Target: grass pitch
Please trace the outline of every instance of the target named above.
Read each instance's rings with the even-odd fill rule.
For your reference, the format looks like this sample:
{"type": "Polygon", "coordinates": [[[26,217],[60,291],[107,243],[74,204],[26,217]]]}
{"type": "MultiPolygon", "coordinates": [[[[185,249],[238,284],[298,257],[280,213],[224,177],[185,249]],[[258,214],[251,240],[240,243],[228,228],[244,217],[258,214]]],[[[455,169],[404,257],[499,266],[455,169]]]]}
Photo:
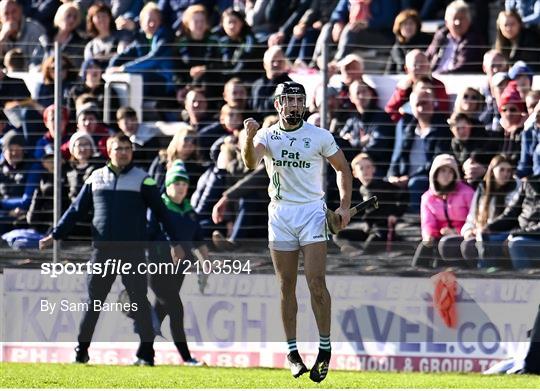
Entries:
{"type": "Polygon", "coordinates": [[[206,367],[157,366],[153,368],[104,365],[44,364],[0,363],[0,383],[2,388],[269,388],[429,388],[540,388],[540,377],[521,375],[488,376],[477,374],[441,374],[331,371],[326,380],[319,384],[311,382],[307,373],[298,379],[293,379],[288,370],[255,368],[251,369],[206,367]]]}

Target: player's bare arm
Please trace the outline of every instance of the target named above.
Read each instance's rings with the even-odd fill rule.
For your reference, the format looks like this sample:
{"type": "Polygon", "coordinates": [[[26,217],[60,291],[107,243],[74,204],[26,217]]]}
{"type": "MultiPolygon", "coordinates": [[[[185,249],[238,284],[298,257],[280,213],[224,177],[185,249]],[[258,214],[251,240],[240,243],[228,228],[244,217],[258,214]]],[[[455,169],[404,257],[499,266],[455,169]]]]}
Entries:
{"type": "Polygon", "coordinates": [[[352,174],[348,163],[341,149],[339,150],[333,155],[327,158],[328,160],[336,172],[336,180],[340,196],[340,205],[338,209],[336,209],[335,213],[341,216],[342,229],[350,222],[350,212],[352,188],[352,174]]]}
{"type": "Polygon", "coordinates": [[[245,143],[242,147],[242,158],[247,168],[251,170],[255,169],[257,167],[263,156],[265,151],[265,147],[261,144],[254,145],[254,138],[256,134],[260,127],[257,121],[253,118],[249,118],[244,121],[244,130],[246,133],[246,139],[245,143]]]}

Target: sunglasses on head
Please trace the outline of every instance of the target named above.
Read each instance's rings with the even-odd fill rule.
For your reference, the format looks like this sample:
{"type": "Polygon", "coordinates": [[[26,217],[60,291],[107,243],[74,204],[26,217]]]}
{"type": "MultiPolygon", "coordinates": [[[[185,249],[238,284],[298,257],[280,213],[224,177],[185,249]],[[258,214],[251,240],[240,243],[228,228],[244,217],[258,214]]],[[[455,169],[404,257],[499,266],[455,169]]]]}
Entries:
{"type": "Polygon", "coordinates": [[[463,97],[465,99],[474,99],[476,98],[475,95],[471,94],[464,94],[463,97]]]}

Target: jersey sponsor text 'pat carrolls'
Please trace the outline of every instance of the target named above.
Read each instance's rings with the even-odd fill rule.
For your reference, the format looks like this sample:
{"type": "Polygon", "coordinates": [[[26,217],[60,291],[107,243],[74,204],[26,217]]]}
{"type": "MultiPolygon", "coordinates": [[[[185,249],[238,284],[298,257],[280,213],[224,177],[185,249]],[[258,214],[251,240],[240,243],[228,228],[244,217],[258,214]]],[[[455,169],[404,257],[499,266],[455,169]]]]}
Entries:
{"type": "Polygon", "coordinates": [[[282,150],[280,157],[288,160],[283,160],[272,158],[273,165],[277,167],[283,167],[304,168],[310,168],[311,164],[310,162],[300,159],[300,152],[291,152],[286,150],[282,150]]]}

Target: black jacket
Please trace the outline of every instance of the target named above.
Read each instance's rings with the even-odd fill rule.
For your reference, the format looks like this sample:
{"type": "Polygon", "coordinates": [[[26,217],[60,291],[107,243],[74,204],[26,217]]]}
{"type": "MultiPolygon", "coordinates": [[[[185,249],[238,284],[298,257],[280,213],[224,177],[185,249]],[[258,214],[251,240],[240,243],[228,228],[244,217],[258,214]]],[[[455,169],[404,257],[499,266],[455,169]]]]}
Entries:
{"type": "MultiPolygon", "coordinates": [[[[75,123],[77,122],[76,117],[76,112],[77,112],[75,104],[77,98],[83,94],[89,94],[93,95],[100,110],[103,112],[105,103],[105,84],[101,83],[97,88],[93,89],[84,84],[77,84],[72,87],[69,92],[69,105],[71,120],[75,123]]],[[[116,117],[116,112],[120,105],[120,100],[114,88],[109,89],[111,95],[109,119],[112,123],[116,117]]]]}
{"type": "Polygon", "coordinates": [[[511,135],[505,134],[504,128],[500,127],[496,131],[490,132],[490,138],[486,144],[486,152],[490,154],[491,157],[497,154],[505,154],[511,161],[511,163],[515,168],[520,160],[523,128],[517,130],[511,135]]]}
{"type": "Polygon", "coordinates": [[[224,33],[219,38],[222,62],[220,67],[225,79],[229,79],[233,77],[239,77],[242,81],[251,83],[261,76],[263,72],[262,59],[264,55],[264,51],[261,47],[252,33],[247,34],[238,41],[232,39],[224,33]]]}
{"type": "MultiPolygon", "coordinates": [[[[81,67],[84,57],[84,52],[85,46],[88,40],[85,38],[75,30],[71,34],[67,42],[61,45],[60,46],[62,53],[67,56],[71,61],[73,66],[77,71],[81,67]]],[[[55,29],[48,36],[49,42],[46,43],[43,48],[44,50],[44,59],[49,56],[54,55],[54,48],[55,36],[59,30],[55,29]]]]}
{"type": "Polygon", "coordinates": [[[72,162],[64,167],[65,171],[65,176],[67,180],[66,184],[68,188],[68,196],[71,202],[75,201],[76,198],[85,182],[90,176],[94,170],[103,166],[105,162],[90,162],[87,166],[83,168],[77,167],[76,163],[72,162]]]}
{"type": "Polygon", "coordinates": [[[492,158],[493,154],[487,151],[488,147],[486,142],[489,138],[489,136],[485,130],[480,126],[473,126],[470,136],[467,140],[463,141],[454,137],[451,141],[451,145],[452,153],[456,159],[460,168],[467,159],[473,155],[474,155],[476,160],[487,166],[492,158]]]}
{"type": "Polygon", "coordinates": [[[387,113],[373,106],[371,110],[363,114],[358,114],[348,119],[345,124],[340,133],[341,138],[349,135],[350,138],[348,147],[343,149],[348,161],[352,161],[354,157],[360,150],[368,154],[374,160],[377,171],[377,177],[385,177],[392,155],[394,145],[395,133],[395,127],[387,113]],[[363,146],[359,146],[360,128],[369,136],[369,141],[363,146]]]}
{"type": "Polygon", "coordinates": [[[191,198],[191,203],[196,213],[200,216],[201,220],[211,220],[212,208],[221,197],[223,193],[227,188],[227,171],[223,169],[219,169],[215,166],[210,166],[200,178],[196,185],[196,189],[191,198]]]}
{"type": "Polygon", "coordinates": [[[269,11],[267,14],[268,20],[280,21],[279,26],[280,24],[279,31],[283,32],[287,38],[291,36],[294,27],[299,21],[311,4],[311,0],[290,0],[285,2],[281,0],[270,0],[269,11]]]}
{"type": "Polygon", "coordinates": [[[220,137],[228,135],[233,133],[228,132],[225,128],[221,122],[216,122],[204,127],[198,131],[198,135],[199,151],[201,152],[203,160],[208,163],[211,159],[210,151],[212,146],[220,137]]]}
{"type": "Polygon", "coordinates": [[[0,199],[5,199],[15,197],[22,197],[25,192],[29,175],[31,168],[31,164],[22,162],[17,167],[13,167],[4,159],[0,164],[0,199]]]}
{"type": "Polygon", "coordinates": [[[366,200],[373,196],[377,196],[379,207],[377,208],[367,208],[361,219],[369,224],[381,228],[386,228],[387,220],[388,216],[392,215],[399,217],[403,215],[408,205],[408,195],[395,185],[380,179],[374,179],[366,186],[362,185],[360,188],[360,193],[363,200],[366,200]]]}
{"type": "Polygon", "coordinates": [[[406,43],[401,43],[396,40],[392,47],[386,64],[385,71],[386,74],[399,74],[405,72],[404,65],[405,67],[405,58],[408,52],[414,49],[418,49],[425,50],[431,42],[431,35],[423,32],[419,32],[406,43]]]}
{"type": "Polygon", "coordinates": [[[536,73],[540,71],[540,66],[538,63],[538,51],[540,47],[539,40],[540,42],[540,37],[535,29],[523,28],[519,36],[517,45],[513,46],[501,46],[501,51],[511,64],[519,60],[526,62],[529,67],[536,73]]]}
{"type": "MultiPolygon", "coordinates": [[[[419,175],[423,175],[427,176],[429,172],[433,158],[439,154],[451,152],[451,133],[447,125],[444,117],[437,114],[433,116],[431,124],[433,130],[426,136],[424,144],[426,156],[426,165],[413,174],[413,176],[419,175]]],[[[396,146],[398,152],[392,161],[388,172],[388,176],[397,176],[408,175],[410,162],[409,158],[415,137],[415,130],[418,124],[417,119],[410,115],[404,115],[403,120],[404,127],[403,137],[400,144],[396,146]]]]}
{"type": "MultiPolygon", "coordinates": [[[[27,221],[30,226],[40,232],[45,233],[49,231],[53,224],[54,196],[54,176],[50,173],[44,173],[41,178],[38,186],[35,190],[32,197],[31,203],[26,216],[27,221]]],[[[63,178],[62,183],[62,202],[61,200],[62,210],[66,210],[70,202],[70,201],[65,190],[65,181],[63,178]]],[[[75,232],[78,233],[79,227],[78,227],[71,233],[75,232]]]]}
{"type": "Polygon", "coordinates": [[[519,192],[514,197],[510,203],[505,209],[503,213],[486,227],[491,231],[512,231],[512,235],[518,235],[533,236],[540,239],[540,175],[531,176],[527,181],[522,181],[519,192]]]}

